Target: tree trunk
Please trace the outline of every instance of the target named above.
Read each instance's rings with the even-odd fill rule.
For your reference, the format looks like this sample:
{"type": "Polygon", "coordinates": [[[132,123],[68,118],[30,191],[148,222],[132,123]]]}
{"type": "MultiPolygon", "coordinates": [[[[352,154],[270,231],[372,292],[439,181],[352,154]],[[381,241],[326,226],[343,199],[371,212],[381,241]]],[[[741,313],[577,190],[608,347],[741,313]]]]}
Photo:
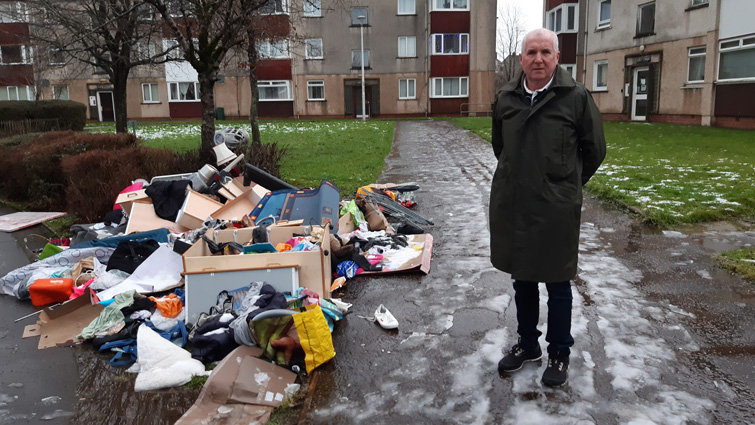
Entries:
{"type": "Polygon", "coordinates": [[[215,112],[214,91],[215,79],[200,72],[198,76],[200,88],[200,97],[202,104],[201,146],[200,147],[200,159],[210,164],[215,164],[216,160],[213,149],[214,145],[215,125],[215,112]]]}
{"type": "Polygon", "coordinates": [[[259,97],[258,84],[257,86],[258,81],[256,73],[256,66],[258,59],[255,38],[255,34],[252,29],[247,30],[248,44],[247,54],[250,68],[249,72],[249,76],[251,92],[251,96],[250,117],[252,133],[252,144],[261,144],[261,138],[259,129],[258,108],[259,97]]]}
{"type": "Polygon", "coordinates": [[[114,70],[114,74],[111,80],[113,87],[113,97],[115,112],[114,110],[116,129],[116,133],[123,133],[128,132],[127,123],[127,84],[129,71],[114,70]]]}

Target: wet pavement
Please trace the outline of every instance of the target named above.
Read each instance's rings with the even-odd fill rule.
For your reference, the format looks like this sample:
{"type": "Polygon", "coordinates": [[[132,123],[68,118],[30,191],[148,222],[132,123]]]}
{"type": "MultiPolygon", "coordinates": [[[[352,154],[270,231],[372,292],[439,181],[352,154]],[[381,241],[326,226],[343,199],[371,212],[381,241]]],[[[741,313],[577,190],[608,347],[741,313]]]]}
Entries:
{"type": "MultiPolygon", "coordinates": [[[[587,196],[584,204],[579,273],[574,286],[573,334],[575,338],[568,385],[558,390],[545,387],[539,382],[546,362],[531,363],[511,376],[498,376],[496,363],[516,340],[515,310],[510,276],[490,266],[487,215],[490,184],[496,163],[489,143],[444,121],[399,121],[393,147],[380,182],[418,182],[416,212],[433,220],[434,250],[430,275],[361,276],[349,282],[340,295],[354,307],[333,333],[337,357],[317,372],[310,408],[303,422],[311,424],[489,424],[493,423],[564,424],[755,424],[755,331],[752,325],[755,314],[755,286],[715,267],[709,257],[714,253],[755,244],[753,223],[718,223],[665,231],[640,224],[625,213],[587,196]],[[398,331],[386,331],[359,316],[371,316],[381,302],[400,320],[398,331]]],[[[541,330],[545,331],[546,293],[541,284],[541,330]]]]}
{"type": "MultiPolygon", "coordinates": [[[[584,205],[579,274],[574,286],[573,334],[575,338],[568,386],[551,390],[539,382],[546,363],[530,363],[514,375],[499,377],[495,365],[516,339],[511,277],[490,266],[487,215],[490,184],[496,163],[489,143],[442,121],[402,121],[397,124],[394,146],[379,182],[418,182],[416,212],[435,221],[432,267],[429,275],[414,274],[358,277],[337,293],[354,306],[333,334],[337,357],[317,370],[303,424],[487,424],[496,423],[555,424],[755,424],[755,329],[755,286],[713,266],[710,254],[755,244],[753,223],[717,223],[664,231],[637,223],[631,216],[587,196],[584,205]],[[371,316],[381,302],[399,319],[399,330],[387,331],[360,316],[371,316]]],[[[183,389],[133,394],[133,377],[108,365],[107,360],[87,347],[36,350],[37,339],[20,339],[23,327],[35,320],[12,321],[35,310],[30,303],[0,295],[0,425],[21,423],[78,424],[171,424],[193,403],[197,392],[183,389]]],[[[26,263],[23,232],[40,232],[41,226],[9,235],[0,233],[0,273],[4,274],[26,263]]],[[[545,312],[545,289],[541,287],[543,320],[545,312]]]]}

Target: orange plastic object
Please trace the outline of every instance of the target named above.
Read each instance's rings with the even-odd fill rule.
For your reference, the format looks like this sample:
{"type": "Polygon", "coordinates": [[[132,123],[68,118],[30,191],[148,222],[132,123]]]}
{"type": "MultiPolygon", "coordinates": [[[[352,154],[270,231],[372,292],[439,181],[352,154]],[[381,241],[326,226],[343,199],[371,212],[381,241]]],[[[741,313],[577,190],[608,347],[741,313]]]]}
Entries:
{"type": "Polygon", "coordinates": [[[181,311],[183,306],[179,298],[176,294],[172,293],[167,296],[161,298],[149,297],[149,299],[155,302],[157,307],[161,312],[164,316],[170,318],[178,316],[181,311]]]}
{"type": "Polygon", "coordinates": [[[67,301],[73,292],[73,279],[69,278],[53,278],[49,279],[38,279],[29,286],[29,291],[33,306],[41,306],[53,303],[67,301]]]}

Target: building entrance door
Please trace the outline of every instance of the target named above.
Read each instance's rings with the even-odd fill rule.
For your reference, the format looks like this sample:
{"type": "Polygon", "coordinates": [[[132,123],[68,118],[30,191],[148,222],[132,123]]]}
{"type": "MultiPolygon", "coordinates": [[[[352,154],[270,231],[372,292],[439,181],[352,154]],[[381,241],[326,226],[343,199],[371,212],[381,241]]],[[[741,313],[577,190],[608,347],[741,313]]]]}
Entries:
{"type": "Polygon", "coordinates": [[[99,113],[99,117],[101,122],[115,122],[114,109],[114,101],[112,92],[98,92],[99,113]]]}
{"type": "MultiPolygon", "coordinates": [[[[353,96],[354,102],[353,109],[356,118],[362,118],[362,109],[361,90],[361,86],[353,86],[353,96]]],[[[371,117],[372,88],[372,86],[365,86],[365,100],[366,117],[371,117]]]]}
{"type": "Polygon", "coordinates": [[[634,69],[633,73],[632,106],[631,119],[635,121],[645,121],[647,116],[648,104],[647,96],[648,98],[649,75],[650,77],[649,67],[639,67],[634,69]]]}

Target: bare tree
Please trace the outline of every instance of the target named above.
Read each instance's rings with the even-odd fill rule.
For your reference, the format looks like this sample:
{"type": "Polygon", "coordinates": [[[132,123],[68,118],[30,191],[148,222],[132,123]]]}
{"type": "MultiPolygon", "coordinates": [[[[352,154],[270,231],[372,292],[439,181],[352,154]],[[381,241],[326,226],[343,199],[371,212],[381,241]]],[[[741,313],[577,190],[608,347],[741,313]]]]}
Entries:
{"type": "Polygon", "coordinates": [[[504,83],[517,76],[520,69],[516,56],[520,49],[520,44],[525,33],[525,29],[523,13],[518,5],[509,3],[501,3],[498,7],[498,22],[496,34],[497,42],[497,52],[498,60],[502,63],[499,71],[497,68],[496,79],[504,83]]]}
{"type": "Polygon", "coordinates": [[[160,37],[161,24],[158,20],[152,19],[153,12],[150,6],[139,0],[85,0],[71,1],[49,0],[32,0],[28,2],[34,18],[30,26],[30,37],[37,43],[70,60],[89,65],[89,69],[97,69],[108,75],[113,88],[116,128],[116,132],[127,132],[127,82],[131,70],[137,66],[160,63],[166,61],[168,52],[157,47],[155,43],[160,37]]]}

